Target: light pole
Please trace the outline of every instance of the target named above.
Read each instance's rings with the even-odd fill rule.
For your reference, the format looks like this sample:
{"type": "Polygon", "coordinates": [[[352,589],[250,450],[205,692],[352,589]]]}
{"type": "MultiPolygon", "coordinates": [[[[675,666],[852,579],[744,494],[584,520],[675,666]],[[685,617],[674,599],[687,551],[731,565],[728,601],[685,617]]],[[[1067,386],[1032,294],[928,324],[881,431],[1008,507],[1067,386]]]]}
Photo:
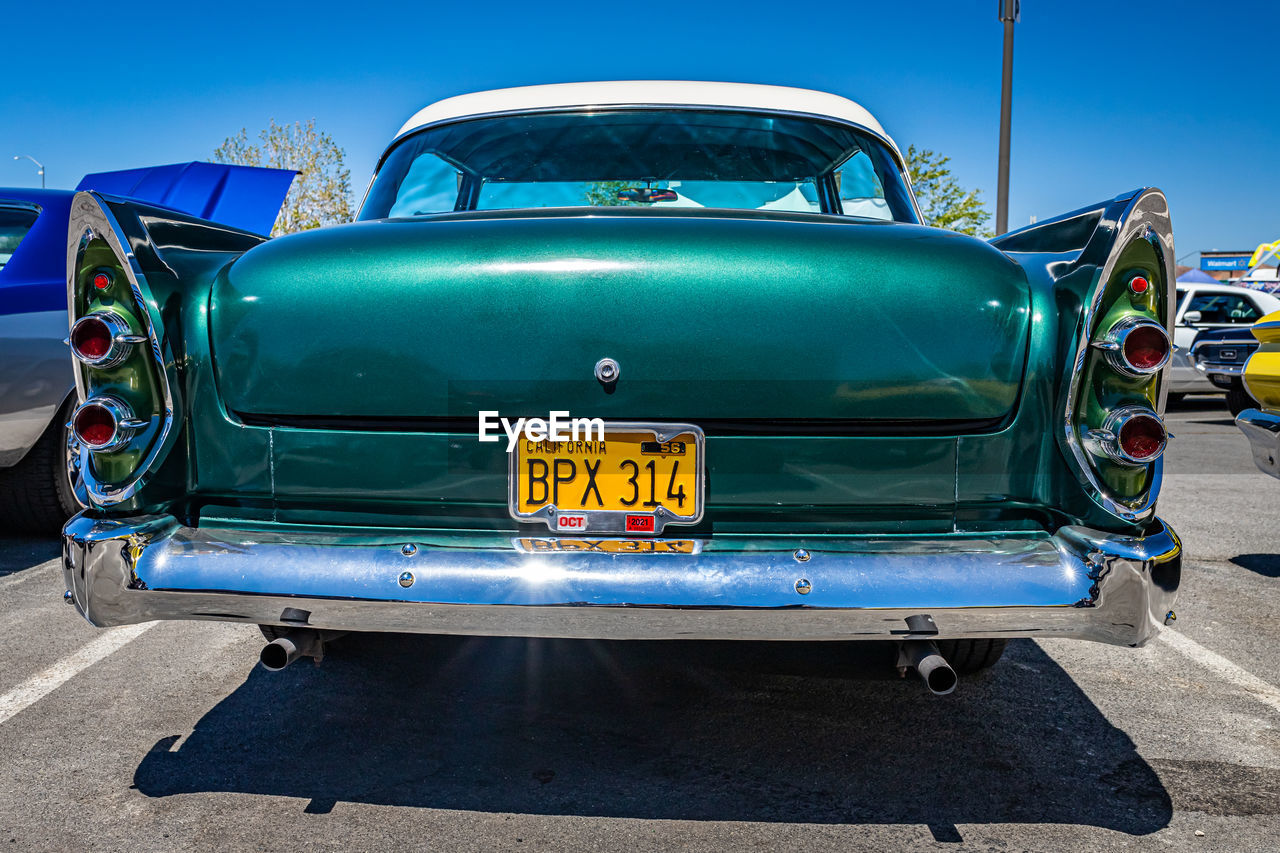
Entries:
{"type": "Polygon", "coordinates": [[[998,179],[996,210],[996,234],[1002,234],[1008,231],[1008,204],[1012,82],[1013,62],[1014,24],[1020,19],[1020,0],[999,0],[999,19],[1003,24],[1004,34],[1003,45],[1002,92],[1001,104],[998,179]]]}
{"type": "Polygon", "coordinates": [[[41,187],[45,189],[45,167],[38,161],[29,155],[14,155],[13,160],[27,159],[34,163],[38,168],[38,173],[41,178],[41,187]]]}

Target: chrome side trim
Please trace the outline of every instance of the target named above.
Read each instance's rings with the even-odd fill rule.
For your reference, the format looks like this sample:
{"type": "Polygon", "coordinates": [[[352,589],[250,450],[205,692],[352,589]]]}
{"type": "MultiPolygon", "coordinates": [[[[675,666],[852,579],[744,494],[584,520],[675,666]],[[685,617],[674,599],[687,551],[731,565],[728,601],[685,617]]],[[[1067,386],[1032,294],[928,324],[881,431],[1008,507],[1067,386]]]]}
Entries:
{"type": "MultiPolygon", "coordinates": [[[[1151,481],[1147,491],[1131,501],[1112,493],[1101,480],[1093,466],[1082,429],[1075,424],[1075,414],[1084,368],[1107,286],[1113,275],[1123,249],[1134,239],[1144,239],[1151,243],[1163,265],[1166,294],[1165,329],[1173,328],[1175,305],[1174,245],[1167,201],[1161,190],[1150,188],[1132,195],[1114,221],[1101,221],[1097,227],[1108,226],[1119,229],[1111,243],[1108,256],[1098,272],[1091,297],[1083,308],[1078,344],[1062,409],[1062,438],[1087,494],[1108,512],[1129,522],[1146,522],[1154,518],[1156,500],[1162,483],[1163,465],[1161,459],[1152,463],[1151,481]]],[[[1156,413],[1162,413],[1168,392],[1167,381],[1162,381],[1156,413]]]]}
{"type": "Polygon", "coordinates": [[[1053,534],[943,535],[919,538],[718,536],[704,541],[699,553],[520,552],[501,534],[439,531],[380,535],[337,530],[245,530],[184,527],[168,515],[114,520],[81,515],[64,530],[64,579],[80,612],[94,625],[109,626],[158,619],[192,619],[309,626],[317,629],[540,637],[643,639],[898,640],[911,635],[906,617],[928,614],[939,632],[931,638],[1064,636],[1122,645],[1141,645],[1155,636],[1174,602],[1181,577],[1181,544],[1172,530],[1156,520],[1142,537],[1067,526],[1053,534]]]}
{"type": "MultiPolygon", "coordinates": [[[[139,490],[155,462],[168,451],[177,435],[173,429],[176,408],[173,389],[179,387],[174,359],[167,356],[161,342],[163,332],[155,307],[149,300],[149,289],[144,288],[145,278],[127,237],[98,194],[91,192],[78,192],[73,199],[68,227],[67,260],[67,288],[69,323],[76,323],[75,294],[78,256],[92,239],[100,238],[106,241],[120,262],[145,327],[146,340],[157,368],[163,410],[159,430],[150,449],[130,478],[119,484],[104,484],[94,477],[89,449],[83,447],[80,468],[87,497],[94,504],[105,506],[128,500],[139,490]]],[[[82,366],[73,358],[76,390],[82,404],[88,397],[82,366]]]]}
{"type": "Polygon", "coordinates": [[[1251,408],[1243,411],[1236,417],[1236,423],[1243,433],[1248,438],[1255,463],[1261,472],[1280,478],[1280,413],[1251,408]]]}

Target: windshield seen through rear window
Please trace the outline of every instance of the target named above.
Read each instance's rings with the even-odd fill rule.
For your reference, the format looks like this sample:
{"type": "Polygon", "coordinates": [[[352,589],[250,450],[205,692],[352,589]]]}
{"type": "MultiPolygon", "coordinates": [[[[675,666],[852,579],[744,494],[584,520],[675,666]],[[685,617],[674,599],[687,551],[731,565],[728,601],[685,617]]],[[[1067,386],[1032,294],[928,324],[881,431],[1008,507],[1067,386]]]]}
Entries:
{"type": "Polygon", "coordinates": [[[582,207],[622,207],[638,209],[704,208],[838,214],[911,222],[918,220],[895,156],[881,140],[854,128],[815,119],[763,114],[673,109],[540,113],[467,120],[423,130],[406,137],[391,150],[375,178],[359,218],[414,217],[455,211],[582,207]]]}

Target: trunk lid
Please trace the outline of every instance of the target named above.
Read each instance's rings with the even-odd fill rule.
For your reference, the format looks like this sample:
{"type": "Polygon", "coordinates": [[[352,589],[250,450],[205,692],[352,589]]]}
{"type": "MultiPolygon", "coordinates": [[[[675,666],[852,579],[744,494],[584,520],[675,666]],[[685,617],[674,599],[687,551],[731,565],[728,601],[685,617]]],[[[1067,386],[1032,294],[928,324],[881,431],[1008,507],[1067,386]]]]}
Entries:
{"type": "Polygon", "coordinates": [[[990,429],[1007,417],[1018,399],[1030,324],[1028,282],[1019,267],[982,241],[934,228],[814,217],[798,220],[722,217],[524,215],[367,222],[279,238],[252,249],[217,278],[211,297],[210,328],[218,387],[228,409],[241,418],[301,426],[431,423],[446,419],[473,431],[478,410],[495,410],[511,418],[565,410],[578,417],[706,422],[789,431],[860,424],[951,433],[990,429]],[[595,363],[606,356],[619,362],[621,376],[611,391],[594,378],[595,363]]]}

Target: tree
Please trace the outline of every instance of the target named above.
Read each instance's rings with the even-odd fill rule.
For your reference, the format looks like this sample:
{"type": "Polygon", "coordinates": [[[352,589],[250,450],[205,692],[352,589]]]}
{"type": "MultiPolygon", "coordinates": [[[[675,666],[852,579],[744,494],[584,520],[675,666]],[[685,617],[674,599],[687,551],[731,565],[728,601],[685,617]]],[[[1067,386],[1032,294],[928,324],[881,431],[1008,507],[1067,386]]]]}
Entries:
{"type": "Polygon", "coordinates": [[[602,180],[588,183],[585,190],[585,198],[588,205],[595,206],[636,206],[639,202],[619,199],[617,193],[621,190],[636,186],[635,182],[602,180]]]}
{"type": "Polygon", "coordinates": [[[917,150],[912,144],[907,151],[908,172],[926,224],[981,237],[991,237],[991,231],[985,227],[990,217],[981,199],[980,190],[963,190],[947,166],[949,159],[930,150],[917,150]]]}
{"type": "Polygon", "coordinates": [[[292,169],[299,173],[292,183],[281,212],[272,231],[272,237],[351,220],[350,173],[344,164],[345,151],[336,145],[329,135],[317,131],[314,119],[279,126],[272,117],[268,128],[259,133],[260,144],[250,144],[245,129],[225,140],[213,153],[215,162],[240,165],[292,169]]]}

